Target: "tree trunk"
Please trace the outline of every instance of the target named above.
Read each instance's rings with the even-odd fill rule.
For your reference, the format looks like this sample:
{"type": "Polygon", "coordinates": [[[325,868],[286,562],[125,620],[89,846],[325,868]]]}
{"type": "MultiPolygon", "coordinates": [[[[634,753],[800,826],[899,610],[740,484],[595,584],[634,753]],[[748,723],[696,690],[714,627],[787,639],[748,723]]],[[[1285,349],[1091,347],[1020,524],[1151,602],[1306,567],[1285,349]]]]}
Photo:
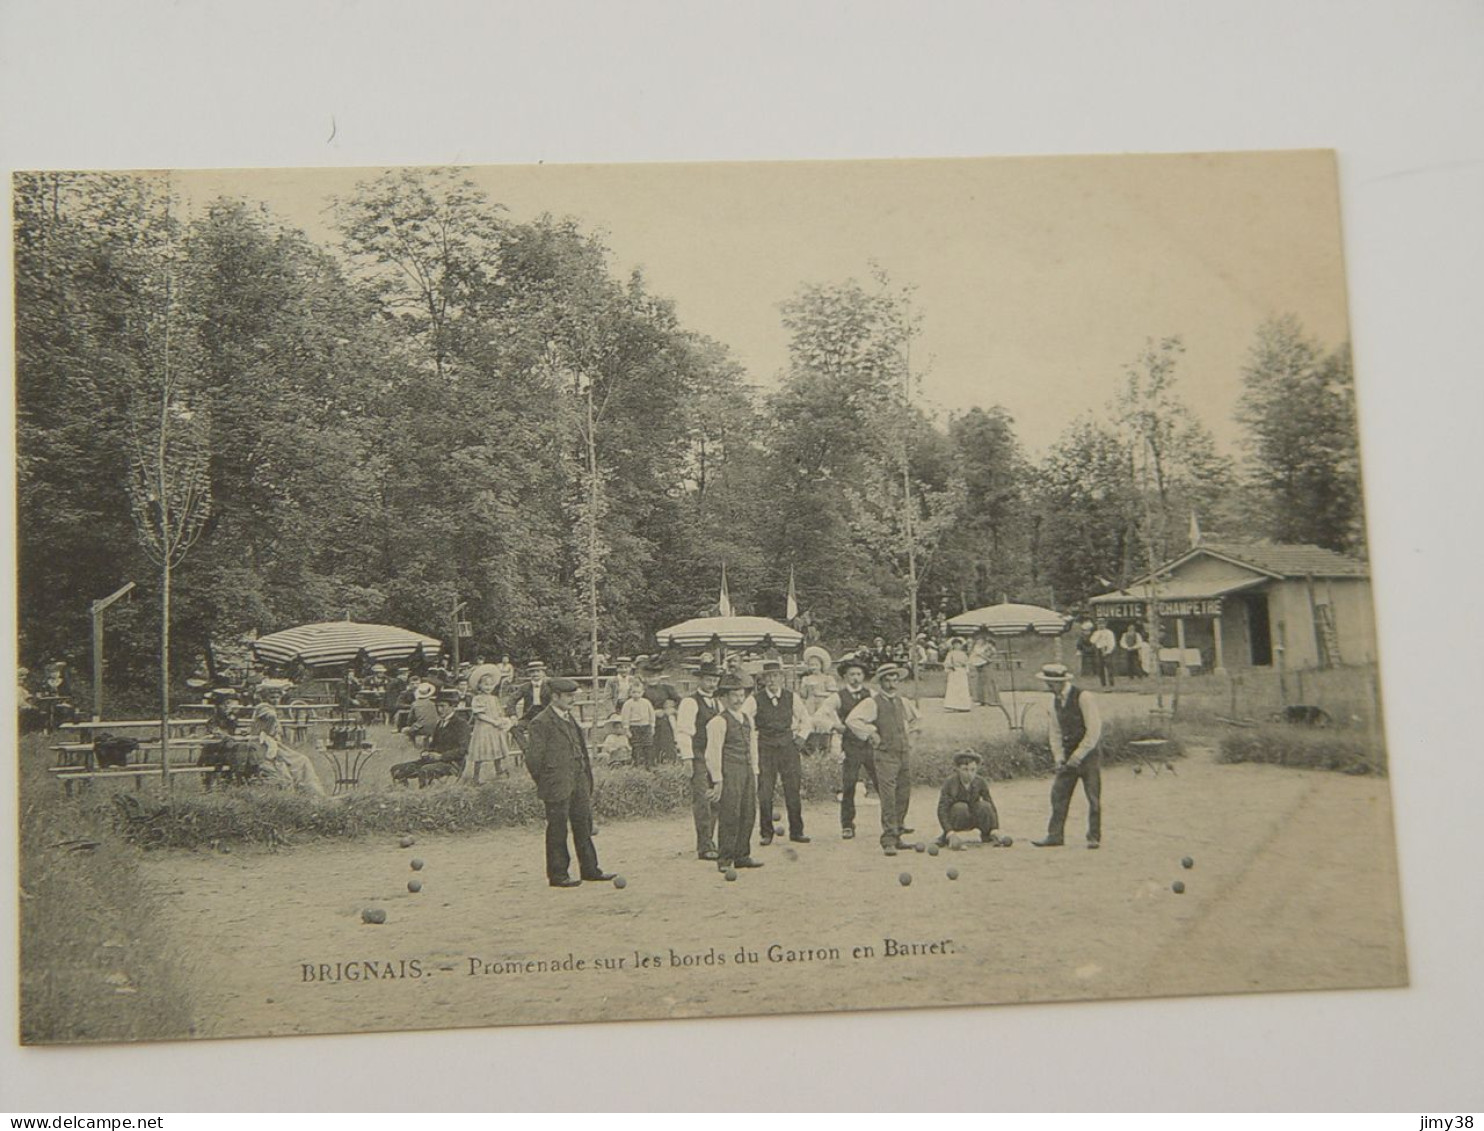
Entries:
{"type": "Polygon", "coordinates": [[[170,662],[169,658],[170,636],[171,566],[168,553],[162,557],[161,572],[161,641],[160,674],[161,720],[160,724],[161,764],[161,782],[168,791],[170,783],[169,779],[170,685],[170,662]]]}

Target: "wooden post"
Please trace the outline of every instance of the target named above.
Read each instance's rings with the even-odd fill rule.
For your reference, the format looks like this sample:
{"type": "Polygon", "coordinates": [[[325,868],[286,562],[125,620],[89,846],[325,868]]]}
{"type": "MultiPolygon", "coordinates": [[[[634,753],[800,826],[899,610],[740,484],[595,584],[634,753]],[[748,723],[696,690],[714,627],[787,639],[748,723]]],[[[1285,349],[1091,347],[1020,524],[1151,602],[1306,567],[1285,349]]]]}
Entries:
{"type": "Polygon", "coordinates": [[[135,583],[131,581],[108,596],[92,603],[90,609],[92,620],[93,654],[93,722],[101,721],[103,706],[104,651],[103,614],[106,609],[135,589],[135,583]]]}
{"type": "Polygon", "coordinates": [[[1222,615],[1219,611],[1213,618],[1214,654],[1213,670],[1219,673],[1225,671],[1223,652],[1222,615]]]}

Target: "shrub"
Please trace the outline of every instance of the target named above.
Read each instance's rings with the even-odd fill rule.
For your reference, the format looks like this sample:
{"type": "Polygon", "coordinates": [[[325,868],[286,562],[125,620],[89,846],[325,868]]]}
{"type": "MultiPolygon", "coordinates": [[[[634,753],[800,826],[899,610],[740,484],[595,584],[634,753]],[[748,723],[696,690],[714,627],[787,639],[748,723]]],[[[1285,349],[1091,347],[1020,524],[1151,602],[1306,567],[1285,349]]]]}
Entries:
{"type": "Polygon", "coordinates": [[[1220,740],[1218,760],[1227,764],[1248,762],[1337,771],[1353,774],[1387,773],[1385,746],[1378,740],[1360,732],[1309,730],[1279,726],[1271,726],[1236,731],[1225,735],[1220,740]]]}

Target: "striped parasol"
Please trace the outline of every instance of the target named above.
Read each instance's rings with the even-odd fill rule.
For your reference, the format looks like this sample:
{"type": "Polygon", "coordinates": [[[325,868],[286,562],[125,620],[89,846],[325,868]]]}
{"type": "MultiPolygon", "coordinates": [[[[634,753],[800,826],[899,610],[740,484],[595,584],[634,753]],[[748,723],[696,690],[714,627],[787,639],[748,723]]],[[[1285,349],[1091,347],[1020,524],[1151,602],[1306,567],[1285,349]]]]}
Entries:
{"type": "Polygon", "coordinates": [[[964,612],[950,619],[948,623],[949,630],[955,634],[970,635],[986,628],[993,636],[1013,636],[1026,635],[1057,636],[1065,631],[1069,618],[1051,609],[1040,606],[1014,603],[1003,603],[964,612]]]}
{"type": "Polygon", "coordinates": [[[254,658],[261,663],[287,665],[299,661],[310,667],[348,665],[363,651],[375,661],[404,660],[414,655],[421,646],[426,656],[437,656],[443,643],[435,638],[393,626],[341,621],[310,624],[281,631],[261,638],[251,645],[254,658]]]}
{"type": "Polygon", "coordinates": [[[717,641],[728,648],[750,648],[769,642],[781,650],[799,649],[803,642],[803,634],[771,618],[748,616],[696,618],[659,631],[655,636],[661,647],[701,648],[717,641]]]}

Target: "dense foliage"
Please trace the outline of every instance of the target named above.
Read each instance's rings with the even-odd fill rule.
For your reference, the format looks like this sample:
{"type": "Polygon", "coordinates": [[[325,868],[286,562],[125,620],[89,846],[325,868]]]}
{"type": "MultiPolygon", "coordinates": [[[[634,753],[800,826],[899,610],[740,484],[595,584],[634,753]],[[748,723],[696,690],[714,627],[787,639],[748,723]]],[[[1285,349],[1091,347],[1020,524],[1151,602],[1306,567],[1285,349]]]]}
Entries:
{"type": "Polygon", "coordinates": [[[86,667],[90,602],[135,579],[138,598],[108,612],[110,673],[122,689],[151,683],[159,637],[158,572],[142,539],[152,503],[130,490],[131,438],[149,405],[182,442],[203,444],[208,503],[199,537],[173,570],[173,671],[179,678],[245,633],[350,616],[448,636],[454,600],[466,601],[476,651],[584,665],[592,585],[605,649],[644,651],[655,629],[713,606],[723,563],[736,610],[781,618],[791,569],[804,612],[832,645],[905,632],[913,593],[922,612],[953,612],[1008,597],[1070,607],[1181,548],[1192,509],[1230,535],[1259,534],[1359,550],[1360,513],[1348,353],[1325,354],[1289,319],[1263,327],[1246,374],[1252,453],[1243,476],[1222,459],[1179,395],[1180,338],[1156,340],[1127,364],[1105,411],[1078,418],[1039,463],[1022,451],[1010,413],[991,405],[939,422],[918,408],[911,348],[924,316],[888,278],[803,285],[779,312],[790,341],[790,367],[765,396],[721,344],[688,331],[642,277],[616,278],[601,240],[569,218],[515,219],[454,172],[391,172],[334,203],[339,242],[321,246],[254,203],[222,198],[183,221],[162,176],[27,174],[15,178],[21,662],[65,659],[86,667]],[[165,327],[177,393],[159,382],[165,327]]]}

